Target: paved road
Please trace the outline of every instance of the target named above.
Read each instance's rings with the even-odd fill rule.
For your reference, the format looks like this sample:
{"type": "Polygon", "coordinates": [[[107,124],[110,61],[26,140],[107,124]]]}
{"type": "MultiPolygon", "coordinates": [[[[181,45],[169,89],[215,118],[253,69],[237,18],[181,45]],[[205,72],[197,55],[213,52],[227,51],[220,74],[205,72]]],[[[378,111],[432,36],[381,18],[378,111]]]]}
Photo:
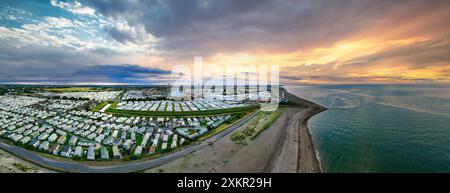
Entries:
{"type": "Polygon", "coordinates": [[[0,148],[1,148],[20,158],[42,166],[60,171],[84,173],[123,173],[137,171],[159,166],[179,158],[183,157],[204,147],[214,142],[232,132],[240,127],[256,115],[258,110],[251,115],[242,120],[236,124],[225,130],[197,144],[192,145],[183,149],[155,159],[139,162],[131,162],[108,166],[92,166],[80,163],[81,162],[67,162],[59,161],[47,158],[44,157],[35,152],[30,151],[18,146],[6,144],[0,141],[0,148]]]}

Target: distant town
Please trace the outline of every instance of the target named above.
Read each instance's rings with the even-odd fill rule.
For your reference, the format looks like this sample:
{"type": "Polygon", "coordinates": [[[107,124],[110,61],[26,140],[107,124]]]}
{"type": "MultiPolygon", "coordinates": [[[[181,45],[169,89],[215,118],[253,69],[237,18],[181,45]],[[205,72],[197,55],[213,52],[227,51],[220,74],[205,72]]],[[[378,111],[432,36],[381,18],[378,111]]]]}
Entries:
{"type": "Polygon", "coordinates": [[[3,86],[0,91],[0,136],[2,141],[53,157],[60,157],[80,161],[112,161],[119,160],[123,161],[154,157],[171,152],[197,141],[204,139],[230,126],[259,109],[261,103],[275,102],[271,99],[270,87],[264,91],[259,92],[258,88],[225,88],[219,92],[213,89],[189,90],[174,90],[167,86],[143,87],[97,87],[31,86],[3,86]]]}

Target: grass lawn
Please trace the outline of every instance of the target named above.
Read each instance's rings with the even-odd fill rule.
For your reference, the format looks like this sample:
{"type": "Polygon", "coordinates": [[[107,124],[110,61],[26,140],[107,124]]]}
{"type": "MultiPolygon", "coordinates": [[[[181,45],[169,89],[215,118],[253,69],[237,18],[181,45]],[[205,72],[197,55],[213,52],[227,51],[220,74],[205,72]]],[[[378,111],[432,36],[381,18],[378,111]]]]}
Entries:
{"type": "Polygon", "coordinates": [[[264,122],[262,126],[262,128],[258,129],[256,133],[251,137],[252,140],[259,136],[260,132],[261,133],[270,127],[286,110],[287,109],[280,109],[276,111],[270,114],[271,115],[267,117],[263,120],[264,122]]]}
{"type": "Polygon", "coordinates": [[[237,123],[248,116],[249,116],[255,111],[246,111],[248,112],[238,114],[231,118],[233,120],[230,122],[226,122],[222,124],[216,128],[213,129],[208,131],[205,135],[199,137],[196,141],[202,141],[228,128],[237,123]]]}
{"type": "MultiPolygon", "coordinates": [[[[168,142],[168,146],[166,150],[161,150],[162,140],[159,141],[155,154],[151,155],[145,154],[138,156],[133,155],[133,152],[127,153],[122,152],[123,159],[118,159],[100,160],[100,155],[98,150],[96,153],[96,160],[92,161],[88,160],[84,157],[78,160],[72,158],[68,158],[61,156],[51,154],[47,152],[37,150],[31,147],[26,148],[36,152],[42,156],[47,158],[65,162],[79,162],[95,166],[104,166],[113,165],[118,163],[129,162],[139,162],[148,159],[154,159],[166,155],[166,154],[186,148],[193,144],[200,142],[226,129],[252,114],[255,111],[253,110],[234,114],[230,121],[222,124],[218,127],[209,131],[209,132],[197,139],[193,141],[188,140],[182,145],[178,145],[177,148],[173,149],[170,146],[173,138],[169,137],[168,142]]],[[[141,144],[143,135],[136,135],[136,140],[137,144],[141,144]]],[[[106,146],[109,152],[111,157],[112,148],[111,146],[106,146]]],[[[22,167],[18,165],[17,167],[22,170],[31,170],[28,168],[22,167]]],[[[55,168],[47,168],[54,170],[59,171],[55,168]]],[[[16,143],[15,145],[26,147],[16,143]]],[[[14,144],[8,140],[4,142],[7,142],[14,144]]],[[[68,135],[68,139],[70,139],[71,135],[68,135]]],[[[68,140],[67,140],[65,144],[68,144],[68,140]]]]}
{"type": "Polygon", "coordinates": [[[26,173],[31,173],[29,172],[33,173],[37,171],[37,169],[33,167],[29,167],[25,165],[18,163],[13,163],[13,166],[26,173]]]}
{"type": "Polygon", "coordinates": [[[102,91],[97,88],[87,87],[64,87],[62,88],[44,88],[43,90],[47,91],[56,92],[89,92],[102,91]]]}
{"type": "Polygon", "coordinates": [[[164,117],[171,116],[205,116],[212,115],[229,114],[241,112],[251,111],[259,108],[261,106],[257,105],[253,105],[245,107],[232,108],[224,109],[211,110],[199,111],[178,111],[180,112],[172,111],[171,112],[165,111],[146,111],[126,110],[116,109],[117,103],[113,103],[110,107],[110,108],[106,110],[106,112],[116,114],[122,115],[137,116],[166,116],[164,117]]]}
{"type": "Polygon", "coordinates": [[[233,141],[238,144],[242,144],[244,145],[250,140],[252,140],[259,136],[259,134],[260,134],[268,128],[287,110],[285,109],[279,109],[273,112],[265,112],[261,111],[243,127],[243,129],[239,131],[232,134],[230,138],[233,141]]]}
{"type": "Polygon", "coordinates": [[[108,104],[111,103],[109,101],[105,101],[99,104],[95,107],[92,109],[92,111],[97,112],[99,111],[108,104]]]}

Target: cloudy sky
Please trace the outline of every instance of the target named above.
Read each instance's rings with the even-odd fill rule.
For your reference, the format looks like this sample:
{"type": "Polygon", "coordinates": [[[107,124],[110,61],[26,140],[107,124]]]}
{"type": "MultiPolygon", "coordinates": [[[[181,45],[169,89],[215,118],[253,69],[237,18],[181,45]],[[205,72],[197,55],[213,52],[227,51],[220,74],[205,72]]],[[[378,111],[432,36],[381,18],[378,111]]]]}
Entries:
{"type": "Polygon", "coordinates": [[[203,65],[235,66],[264,65],[280,65],[280,81],[285,84],[313,84],[382,83],[450,83],[450,0],[397,1],[387,0],[247,0],[82,0],[31,0],[25,1],[1,0],[0,5],[0,83],[37,84],[162,84],[173,80],[172,67],[176,65],[192,65],[195,57],[203,57],[203,65]]]}

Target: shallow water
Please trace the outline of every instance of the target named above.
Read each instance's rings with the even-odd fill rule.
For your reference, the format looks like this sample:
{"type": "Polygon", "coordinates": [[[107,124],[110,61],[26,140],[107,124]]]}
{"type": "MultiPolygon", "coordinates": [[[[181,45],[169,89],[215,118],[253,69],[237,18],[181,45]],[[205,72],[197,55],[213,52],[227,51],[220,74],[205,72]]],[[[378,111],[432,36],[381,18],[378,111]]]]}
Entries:
{"type": "Polygon", "coordinates": [[[313,117],[309,122],[312,136],[319,154],[323,170],[327,172],[450,172],[450,85],[335,85],[331,86],[287,86],[288,91],[298,96],[315,102],[330,109],[313,117]]]}

